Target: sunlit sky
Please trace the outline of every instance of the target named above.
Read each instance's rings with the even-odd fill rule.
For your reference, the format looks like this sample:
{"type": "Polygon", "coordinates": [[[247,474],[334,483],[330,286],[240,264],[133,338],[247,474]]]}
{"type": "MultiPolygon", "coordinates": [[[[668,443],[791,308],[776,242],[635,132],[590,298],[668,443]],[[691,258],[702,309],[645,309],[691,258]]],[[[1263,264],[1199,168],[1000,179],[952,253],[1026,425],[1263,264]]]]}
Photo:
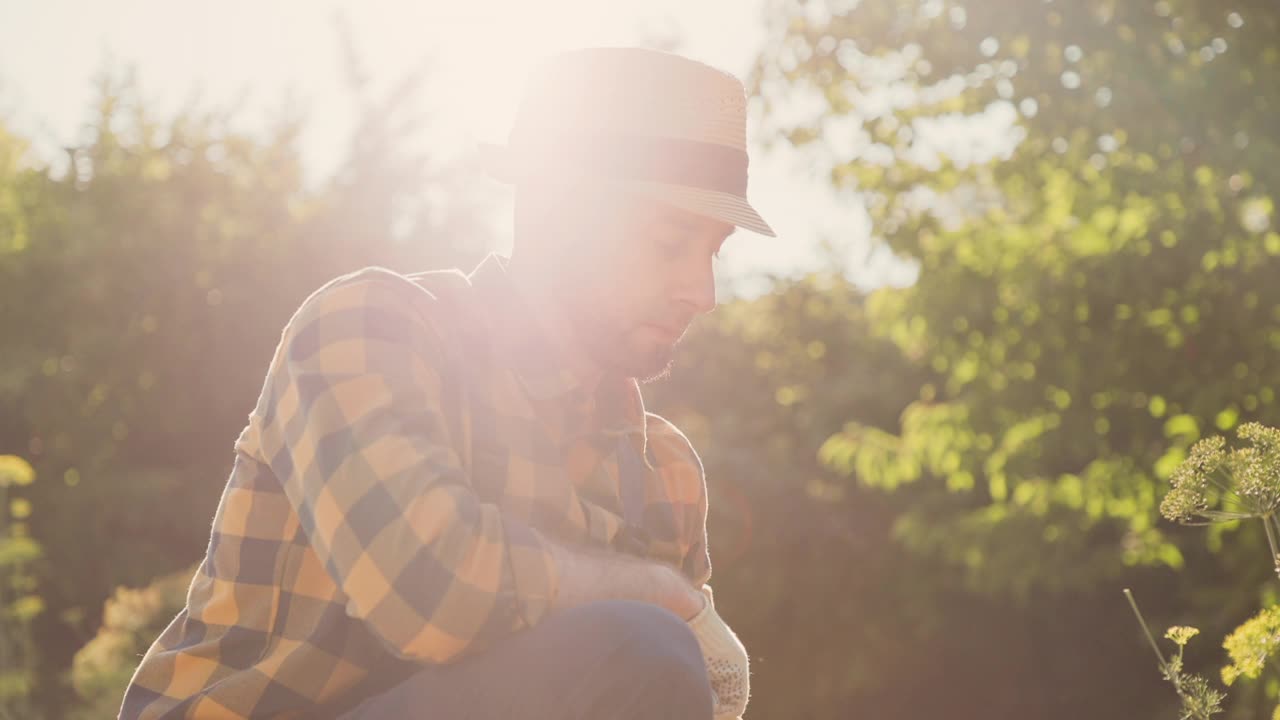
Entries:
{"type": "MultiPolygon", "coordinates": [[[[674,38],[679,52],[745,77],[766,35],[761,0],[487,0],[482,2],[381,0],[225,0],[215,3],[186,0],[117,0],[110,3],[66,0],[0,0],[0,118],[34,141],[42,155],[74,141],[89,113],[94,76],[105,68],[135,66],[147,102],[162,112],[173,112],[194,97],[214,107],[244,100],[239,120],[251,128],[266,121],[288,95],[301,100],[308,116],[302,148],[310,175],[321,178],[342,157],[353,118],[344,87],[339,18],[346,23],[375,89],[390,87],[416,67],[431,67],[432,126],[424,131],[423,146],[439,155],[467,151],[478,141],[502,141],[509,127],[528,67],[541,56],[573,47],[642,44],[653,38],[674,38]]],[[[741,230],[725,248],[722,275],[747,282],[763,273],[791,274],[824,264],[818,245],[824,239],[837,244],[855,281],[868,286],[909,281],[910,272],[881,252],[867,257],[870,228],[855,198],[835,196],[798,154],[786,148],[766,154],[753,139],[751,199],[781,237],[769,240],[741,230]]],[[[495,227],[509,243],[509,189],[495,183],[486,185],[500,205],[495,227]]]]}

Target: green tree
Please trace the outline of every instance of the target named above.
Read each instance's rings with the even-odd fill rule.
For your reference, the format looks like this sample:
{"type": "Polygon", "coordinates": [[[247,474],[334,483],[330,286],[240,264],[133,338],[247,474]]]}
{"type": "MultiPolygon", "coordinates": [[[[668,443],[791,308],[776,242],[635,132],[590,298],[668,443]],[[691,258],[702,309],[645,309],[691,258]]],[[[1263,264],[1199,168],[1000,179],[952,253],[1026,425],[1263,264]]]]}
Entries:
{"type": "MultiPolygon", "coordinates": [[[[896,535],[914,552],[962,571],[969,588],[1031,602],[1044,593],[1085,592],[1138,566],[1182,567],[1184,553],[1204,552],[1203,537],[1157,525],[1157,507],[1168,476],[1202,432],[1230,429],[1246,419],[1275,424],[1280,365],[1269,361],[1280,347],[1280,234],[1275,230],[1274,202],[1280,182],[1280,85],[1279,8],[1268,2],[1154,2],[1002,0],[982,2],[783,2],[756,74],[778,142],[794,143],[830,165],[833,186],[864,199],[882,242],[919,265],[919,281],[910,288],[879,290],[868,302],[872,331],[893,341],[910,361],[939,375],[907,409],[897,433],[856,422],[826,443],[822,454],[830,466],[886,491],[924,484],[929,500],[906,507],[894,521],[896,535]]],[[[1213,592],[1188,596],[1198,608],[1214,607],[1218,627],[1245,617],[1266,575],[1244,567],[1213,592]]],[[[1241,543],[1263,544],[1263,534],[1245,527],[1241,543]]]]}
{"type": "MultiPolygon", "coordinates": [[[[780,284],[758,299],[729,301],[697,326],[682,350],[669,380],[646,389],[649,405],[684,428],[702,456],[709,484],[711,549],[720,610],[743,638],[753,658],[752,718],[942,717],[959,718],[1020,717],[1135,717],[1137,709],[1164,702],[1166,696],[1139,645],[1129,643],[1132,621],[1109,590],[1085,595],[1039,595],[1021,607],[1002,597],[970,593],[962,569],[911,550],[902,540],[898,519],[904,512],[951,502],[951,494],[938,495],[928,483],[907,484],[891,495],[850,483],[821,461],[818,449],[850,420],[888,432],[898,429],[901,411],[936,374],[909,364],[891,340],[871,336],[864,293],[837,275],[821,275],[780,284]],[[1119,659],[1103,664],[1089,657],[1099,638],[1118,637],[1119,659]]],[[[1167,588],[1137,581],[1144,593],[1167,588]]]]}
{"type": "Polygon", "coordinates": [[[681,350],[669,380],[645,388],[648,405],[680,426],[698,449],[707,470],[710,504],[709,533],[718,606],[745,641],[753,659],[753,697],[748,714],[751,718],[840,717],[850,693],[875,691],[887,679],[878,669],[911,662],[915,652],[901,640],[941,620],[924,590],[932,584],[901,570],[906,557],[889,542],[886,519],[893,515],[885,499],[852,490],[818,461],[818,447],[851,416],[890,430],[926,374],[901,370],[902,358],[891,342],[868,338],[862,293],[846,279],[830,273],[777,284],[770,293],[754,299],[728,302],[697,326],[681,350]]]}
{"type": "Polygon", "coordinates": [[[44,481],[29,490],[35,507],[57,507],[30,522],[30,536],[44,547],[40,592],[48,608],[34,627],[41,660],[37,704],[45,716],[61,718],[72,654],[93,636],[104,601],[118,585],[137,586],[197,561],[207,541],[209,522],[233,460],[231,446],[251,409],[282,325],[305,296],[330,278],[371,264],[406,270],[478,260],[490,242],[479,203],[467,198],[459,171],[404,149],[419,126],[413,112],[425,78],[414,75],[384,98],[353,86],[360,113],[348,155],[331,178],[305,178],[297,144],[306,119],[286,108],[262,136],[238,129],[237,112],[190,107],[172,118],[156,118],[141,101],[137,82],[125,72],[104,74],[84,137],[61,160],[21,154],[18,140],[0,134],[0,337],[6,338],[0,376],[0,448],[25,454],[44,481]]]}

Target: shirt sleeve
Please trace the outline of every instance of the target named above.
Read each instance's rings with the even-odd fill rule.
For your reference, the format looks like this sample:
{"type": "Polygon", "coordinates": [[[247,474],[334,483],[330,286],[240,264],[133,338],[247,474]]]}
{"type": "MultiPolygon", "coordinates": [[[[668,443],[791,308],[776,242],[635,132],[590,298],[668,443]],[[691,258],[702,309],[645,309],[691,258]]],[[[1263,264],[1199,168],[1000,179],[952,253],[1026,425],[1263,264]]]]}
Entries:
{"type": "Polygon", "coordinates": [[[696,526],[691,532],[692,540],[690,549],[686,554],[681,568],[683,572],[695,586],[699,587],[708,583],[712,574],[712,570],[707,539],[706,523],[707,509],[707,497],[704,484],[703,491],[700,496],[700,502],[695,513],[697,520],[696,526]]]}
{"type": "Polygon", "coordinates": [[[675,512],[679,534],[686,549],[679,569],[698,587],[708,582],[712,571],[707,539],[708,499],[704,469],[699,456],[686,436],[669,420],[651,412],[646,414],[646,431],[649,450],[663,479],[666,497],[675,512]]]}
{"type": "Polygon", "coordinates": [[[279,480],[314,551],[347,600],[347,614],[363,621],[396,655],[423,662],[444,663],[539,621],[555,594],[558,578],[555,564],[540,533],[477,498],[457,451],[445,406],[457,413],[457,381],[443,379],[443,344],[422,310],[425,292],[398,276],[383,270],[365,270],[330,283],[306,301],[284,331],[263,393],[261,439],[267,462],[279,480]]]}

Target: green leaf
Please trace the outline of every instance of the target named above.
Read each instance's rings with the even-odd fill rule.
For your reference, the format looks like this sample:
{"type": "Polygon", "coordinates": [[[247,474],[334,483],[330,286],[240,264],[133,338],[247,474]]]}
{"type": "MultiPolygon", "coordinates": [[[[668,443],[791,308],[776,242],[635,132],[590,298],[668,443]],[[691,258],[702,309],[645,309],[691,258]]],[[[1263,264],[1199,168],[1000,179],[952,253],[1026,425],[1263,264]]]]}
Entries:
{"type": "Polygon", "coordinates": [[[0,455],[0,487],[11,485],[20,486],[30,485],[35,480],[35,472],[31,465],[22,458],[14,455],[0,455]]]}
{"type": "Polygon", "coordinates": [[[1196,417],[1188,414],[1180,414],[1170,418],[1164,425],[1164,432],[1166,437],[1193,441],[1200,437],[1199,423],[1196,417]]]}

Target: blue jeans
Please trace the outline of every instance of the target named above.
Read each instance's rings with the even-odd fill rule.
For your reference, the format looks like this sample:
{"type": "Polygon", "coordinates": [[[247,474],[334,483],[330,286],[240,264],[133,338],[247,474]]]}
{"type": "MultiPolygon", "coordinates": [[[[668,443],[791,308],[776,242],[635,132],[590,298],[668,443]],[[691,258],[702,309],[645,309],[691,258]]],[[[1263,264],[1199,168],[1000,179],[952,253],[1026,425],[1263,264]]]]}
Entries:
{"type": "Polygon", "coordinates": [[[597,602],[547,615],[540,623],[479,654],[449,664],[425,667],[388,691],[363,701],[342,720],[504,720],[511,717],[532,720],[712,720],[712,697],[704,661],[692,632],[676,615],[650,604],[622,600],[597,602]]]}

